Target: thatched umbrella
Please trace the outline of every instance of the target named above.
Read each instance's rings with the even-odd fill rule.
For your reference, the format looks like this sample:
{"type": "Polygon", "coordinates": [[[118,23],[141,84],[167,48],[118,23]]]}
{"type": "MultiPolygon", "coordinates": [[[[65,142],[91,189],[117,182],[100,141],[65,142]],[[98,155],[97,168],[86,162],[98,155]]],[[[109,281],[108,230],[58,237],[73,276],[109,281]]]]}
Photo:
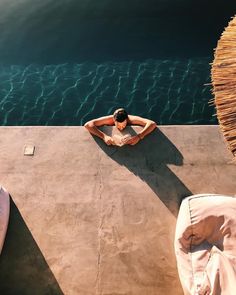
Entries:
{"type": "Polygon", "coordinates": [[[216,107],[217,115],[219,121],[220,127],[227,142],[229,148],[236,158],[236,15],[229,23],[218,42],[216,50],[215,49],[214,60],[212,66],[211,75],[212,79],[213,91],[215,97],[214,102],[216,107]]]}

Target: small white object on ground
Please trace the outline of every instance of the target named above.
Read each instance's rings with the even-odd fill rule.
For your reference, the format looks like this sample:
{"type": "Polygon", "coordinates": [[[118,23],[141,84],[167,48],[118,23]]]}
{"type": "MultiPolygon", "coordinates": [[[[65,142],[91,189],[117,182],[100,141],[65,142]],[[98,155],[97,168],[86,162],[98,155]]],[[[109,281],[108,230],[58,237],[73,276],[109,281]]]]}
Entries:
{"type": "Polygon", "coordinates": [[[24,155],[29,156],[33,156],[34,154],[35,146],[30,144],[29,144],[25,146],[24,151],[24,155]]]}

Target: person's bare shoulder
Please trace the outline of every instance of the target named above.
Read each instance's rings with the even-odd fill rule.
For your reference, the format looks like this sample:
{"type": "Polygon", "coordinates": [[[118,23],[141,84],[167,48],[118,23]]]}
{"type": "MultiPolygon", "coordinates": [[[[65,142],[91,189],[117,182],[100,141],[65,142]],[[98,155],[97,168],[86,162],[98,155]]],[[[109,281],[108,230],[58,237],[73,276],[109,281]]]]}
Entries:
{"type": "Polygon", "coordinates": [[[91,127],[94,126],[112,125],[114,125],[114,123],[113,116],[111,115],[107,116],[100,117],[92,120],[91,120],[86,123],[85,122],[85,127],[86,125],[91,127]]]}
{"type": "Polygon", "coordinates": [[[132,125],[137,125],[144,126],[148,123],[151,122],[149,123],[154,123],[155,125],[155,122],[151,120],[138,116],[133,115],[129,115],[128,117],[129,119],[129,123],[132,125]]]}

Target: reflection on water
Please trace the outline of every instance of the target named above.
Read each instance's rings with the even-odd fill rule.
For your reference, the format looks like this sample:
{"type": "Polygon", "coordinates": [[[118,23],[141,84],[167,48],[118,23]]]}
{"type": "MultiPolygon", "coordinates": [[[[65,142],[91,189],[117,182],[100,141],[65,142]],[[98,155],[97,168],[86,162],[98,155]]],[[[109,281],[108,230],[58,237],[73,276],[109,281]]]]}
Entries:
{"type": "Polygon", "coordinates": [[[50,65],[8,66],[1,67],[0,76],[0,94],[1,98],[0,105],[0,125],[79,125],[94,117],[110,114],[116,108],[123,106],[127,108],[128,112],[151,118],[160,124],[201,124],[216,123],[212,116],[214,109],[208,106],[210,95],[209,86],[204,86],[209,80],[209,59],[187,59],[185,60],[148,60],[144,62],[110,62],[98,64],[92,63],[50,65]]]}

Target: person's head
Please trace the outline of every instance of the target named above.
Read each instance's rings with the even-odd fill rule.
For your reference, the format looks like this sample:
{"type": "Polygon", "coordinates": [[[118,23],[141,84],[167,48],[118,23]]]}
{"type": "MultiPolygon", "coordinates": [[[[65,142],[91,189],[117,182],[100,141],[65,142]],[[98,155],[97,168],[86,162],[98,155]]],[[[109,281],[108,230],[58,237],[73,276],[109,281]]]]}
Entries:
{"type": "Polygon", "coordinates": [[[120,108],[116,110],[113,115],[115,125],[119,130],[123,130],[126,126],[128,121],[128,114],[125,109],[121,108],[120,108]]]}

